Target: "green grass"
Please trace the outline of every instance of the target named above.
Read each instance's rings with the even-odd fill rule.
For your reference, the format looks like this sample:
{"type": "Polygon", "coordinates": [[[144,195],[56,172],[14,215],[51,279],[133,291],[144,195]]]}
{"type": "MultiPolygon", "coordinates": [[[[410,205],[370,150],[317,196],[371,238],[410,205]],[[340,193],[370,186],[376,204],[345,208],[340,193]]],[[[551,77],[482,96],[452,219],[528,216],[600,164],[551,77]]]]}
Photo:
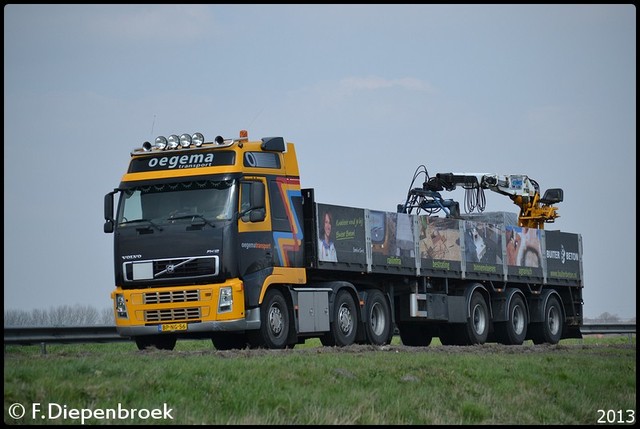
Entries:
{"type": "Polygon", "coordinates": [[[142,409],[172,409],[171,419],[132,418],[86,419],[85,424],[303,424],[361,425],[394,424],[597,424],[602,411],[636,410],[636,338],[610,336],[604,339],[566,340],[555,346],[503,346],[443,347],[436,341],[428,348],[402,348],[397,338],[387,347],[355,346],[342,349],[320,347],[318,340],[310,340],[292,350],[250,350],[225,352],[215,351],[210,342],[202,340],[180,340],[174,351],[138,351],[133,343],[49,345],[43,355],[40,346],[6,346],[4,368],[5,424],[81,424],[80,418],[50,418],[43,412],[32,413],[34,403],[46,411],[51,403],[52,411],[69,410],[142,409]],[[26,416],[15,420],[8,414],[14,402],[26,407],[26,416]]]}

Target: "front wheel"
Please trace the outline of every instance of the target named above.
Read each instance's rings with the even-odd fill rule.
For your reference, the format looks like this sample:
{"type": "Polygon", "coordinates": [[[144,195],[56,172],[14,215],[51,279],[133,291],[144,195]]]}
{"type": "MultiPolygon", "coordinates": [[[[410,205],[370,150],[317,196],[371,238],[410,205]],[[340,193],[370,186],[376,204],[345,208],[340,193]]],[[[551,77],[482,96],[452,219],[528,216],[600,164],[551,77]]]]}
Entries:
{"type": "Polygon", "coordinates": [[[214,333],[211,337],[214,348],[221,351],[235,349],[243,349],[247,347],[248,343],[247,334],[239,334],[223,332],[224,333],[214,333]]]}
{"type": "Polygon", "coordinates": [[[144,336],[139,336],[135,337],[135,341],[136,345],[139,350],[143,350],[151,347],[155,347],[159,350],[173,350],[175,347],[178,338],[174,335],[146,335],[144,336]]]}
{"type": "Polygon", "coordinates": [[[341,347],[350,345],[354,343],[356,337],[358,321],[356,307],[353,297],[347,290],[342,289],[338,293],[335,300],[333,308],[333,322],[330,323],[330,328],[329,332],[320,338],[321,342],[324,346],[336,346],[341,347]]]}
{"type": "Polygon", "coordinates": [[[280,290],[276,289],[270,289],[267,292],[263,301],[260,314],[261,324],[259,330],[255,331],[248,331],[248,333],[251,345],[255,347],[263,347],[271,349],[286,349],[290,326],[290,316],[286,299],[280,290]]]}

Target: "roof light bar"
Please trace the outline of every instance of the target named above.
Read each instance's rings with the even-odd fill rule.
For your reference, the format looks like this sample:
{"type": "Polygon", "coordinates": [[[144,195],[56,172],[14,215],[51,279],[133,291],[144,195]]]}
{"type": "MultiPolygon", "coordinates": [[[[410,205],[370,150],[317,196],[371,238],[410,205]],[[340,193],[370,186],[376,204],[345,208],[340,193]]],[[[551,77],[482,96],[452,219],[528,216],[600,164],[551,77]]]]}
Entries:
{"type": "Polygon", "coordinates": [[[241,130],[239,138],[233,139],[226,139],[221,136],[216,136],[213,142],[205,142],[205,138],[203,134],[198,132],[192,134],[184,133],[179,135],[173,134],[167,137],[163,136],[159,136],[155,138],[154,143],[147,141],[143,143],[141,148],[132,150],[132,155],[141,151],[146,152],[172,150],[194,148],[199,148],[206,144],[211,146],[211,144],[224,147],[229,146],[236,142],[240,143],[244,140],[248,140],[248,134],[246,130],[241,130]]]}

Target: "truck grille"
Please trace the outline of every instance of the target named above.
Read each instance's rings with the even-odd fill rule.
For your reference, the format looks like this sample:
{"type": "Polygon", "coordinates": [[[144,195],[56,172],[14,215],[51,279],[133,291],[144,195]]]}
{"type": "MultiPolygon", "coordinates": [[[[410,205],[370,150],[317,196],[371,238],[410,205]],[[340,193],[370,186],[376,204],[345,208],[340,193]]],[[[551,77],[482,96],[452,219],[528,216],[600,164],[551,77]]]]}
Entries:
{"type": "Polygon", "coordinates": [[[180,320],[199,320],[201,316],[200,308],[194,308],[171,309],[153,310],[145,310],[144,312],[145,322],[149,323],[162,322],[168,322],[180,320]]]}
{"type": "Polygon", "coordinates": [[[124,281],[151,280],[164,280],[190,278],[217,275],[219,271],[219,257],[216,255],[212,256],[191,257],[160,259],[141,261],[128,261],[123,264],[124,281]]]}
{"type": "Polygon", "coordinates": [[[200,298],[200,290],[183,290],[181,291],[151,292],[147,292],[143,294],[144,304],[160,304],[182,302],[189,302],[198,301],[200,298]]]}

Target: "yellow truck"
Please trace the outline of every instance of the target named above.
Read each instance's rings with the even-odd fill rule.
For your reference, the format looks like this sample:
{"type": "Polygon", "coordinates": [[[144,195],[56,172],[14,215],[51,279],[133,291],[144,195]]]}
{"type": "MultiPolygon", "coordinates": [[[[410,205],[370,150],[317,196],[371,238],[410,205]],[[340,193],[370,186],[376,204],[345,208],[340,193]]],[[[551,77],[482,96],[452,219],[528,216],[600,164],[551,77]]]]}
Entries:
{"type": "Polygon", "coordinates": [[[117,331],[136,342],[138,348],[173,349],[178,338],[209,338],[216,349],[259,347],[277,349],[291,347],[315,336],[326,346],[345,346],[355,343],[387,345],[396,333],[407,346],[428,346],[435,336],[444,344],[458,345],[494,342],[518,345],[529,339],[536,343],[557,343],[564,338],[579,338],[583,317],[582,239],[579,234],[544,230],[543,225],[557,218],[555,203],[562,201],[562,189],[552,189],[540,198],[537,183],[522,175],[474,175],[447,173],[426,178],[422,186],[410,189],[406,202],[390,212],[316,202],[314,189],[302,188],[294,144],[276,136],[251,141],[243,129],[237,138],[218,137],[208,142],[201,133],[161,136],[131,152],[129,165],[117,188],[104,196],[104,232],[114,234],[115,289],[111,293],[117,331]],[[485,189],[506,194],[521,208],[520,214],[502,213],[461,214],[456,201],[443,199],[440,192],[453,190],[460,185],[477,197],[485,189]]]}

